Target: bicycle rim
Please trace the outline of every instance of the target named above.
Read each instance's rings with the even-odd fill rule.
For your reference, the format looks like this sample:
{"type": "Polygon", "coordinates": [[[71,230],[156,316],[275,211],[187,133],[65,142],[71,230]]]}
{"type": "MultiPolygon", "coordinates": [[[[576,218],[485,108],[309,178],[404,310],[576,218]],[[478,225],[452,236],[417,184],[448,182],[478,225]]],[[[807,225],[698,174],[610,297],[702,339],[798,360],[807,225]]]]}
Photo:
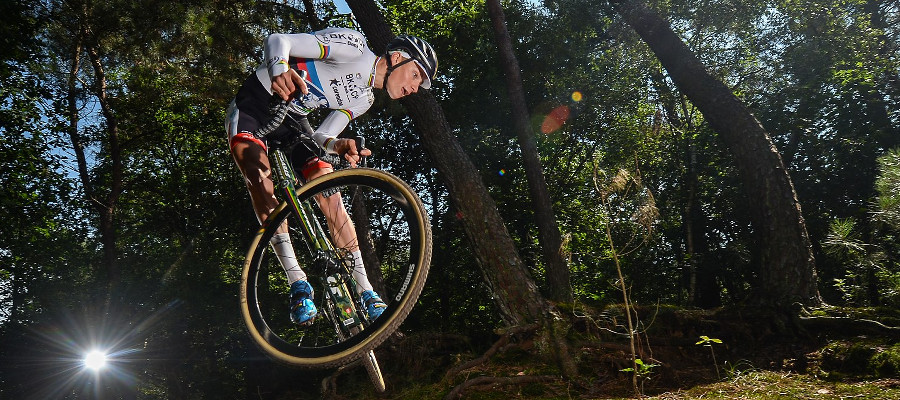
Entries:
{"type": "MultiPolygon", "coordinates": [[[[405,319],[415,304],[426,280],[431,256],[431,231],[426,212],[419,197],[400,179],[384,171],[362,168],[356,168],[333,172],[314,180],[296,190],[299,201],[311,201],[317,194],[338,191],[346,209],[353,217],[359,241],[355,243],[362,251],[370,281],[388,306],[378,319],[364,326],[359,333],[347,338],[337,332],[343,322],[330,317],[335,312],[324,312],[326,308],[322,273],[313,266],[307,244],[291,211],[284,203],[273,212],[257,233],[248,253],[243,267],[240,296],[242,317],[254,342],[269,356],[279,361],[297,366],[328,367],[343,365],[361,357],[387,339],[405,319]],[[287,219],[292,243],[299,261],[315,291],[313,300],[319,310],[317,321],[311,327],[301,328],[289,322],[288,283],[283,270],[268,244],[276,229],[287,219]]],[[[325,222],[318,207],[313,207],[324,228],[325,222]]],[[[357,305],[360,299],[352,292],[357,305]]]]}

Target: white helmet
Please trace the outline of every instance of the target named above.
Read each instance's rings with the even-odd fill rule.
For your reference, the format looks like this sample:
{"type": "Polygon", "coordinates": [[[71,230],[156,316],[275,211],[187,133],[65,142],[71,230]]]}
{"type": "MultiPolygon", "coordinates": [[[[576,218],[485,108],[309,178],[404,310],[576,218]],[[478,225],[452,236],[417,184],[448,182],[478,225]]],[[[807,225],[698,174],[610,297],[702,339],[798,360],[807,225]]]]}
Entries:
{"type": "Polygon", "coordinates": [[[418,37],[407,35],[400,35],[393,39],[388,45],[386,58],[388,63],[388,67],[384,82],[386,87],[387,78],[394,69],[407,62],[411,61],[415,61],[425,74],[421,87],[428,90],[431,86],[431,81],[436,78],[436,74],[438,63],[435,51],[428,43],[418,37]],[[396,51],[401,51],[408,55],[409,59],[395,65],[391,65],[389,54],[396,51]]]}

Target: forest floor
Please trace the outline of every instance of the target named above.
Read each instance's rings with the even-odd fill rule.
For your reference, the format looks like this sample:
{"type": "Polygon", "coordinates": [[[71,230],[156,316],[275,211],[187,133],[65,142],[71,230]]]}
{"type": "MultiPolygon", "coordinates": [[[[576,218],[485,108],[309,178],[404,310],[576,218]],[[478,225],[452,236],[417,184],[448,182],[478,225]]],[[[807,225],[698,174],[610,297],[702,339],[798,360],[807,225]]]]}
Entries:
{"type": "Polygon", "coordinates": [[[900,399],[900,338],[893,330],[876,334],[860,334],[841,322],[831,332],[826,325],[814,325],[822,331],[809,332],[758,314],[746,311],[718,313],[677,310],[656,311],[645,318],[644,333],[637,345],[644,366],[636,382],[632,379],[630,341],[621,332],[621,320],[604,315],[588,319],[578,318],[567,336],[568,352],[577,369],[577,377],[562,379],[554,361],[535,355],[546,345],[538,335],[498,335],[498,341],[485,353],[474,352],[471,338],[434,333],[417,335],[391,341],[376,351],[383,369],[388,390],[381,394],[373,392],[362,368],[349,368],[334,380],[341,389],[324,392],[323,399],[491,399],[615,399],[638,398],[661,399],[900,399]],[[469,368],[459,368],[469,361],[469,368]]]}

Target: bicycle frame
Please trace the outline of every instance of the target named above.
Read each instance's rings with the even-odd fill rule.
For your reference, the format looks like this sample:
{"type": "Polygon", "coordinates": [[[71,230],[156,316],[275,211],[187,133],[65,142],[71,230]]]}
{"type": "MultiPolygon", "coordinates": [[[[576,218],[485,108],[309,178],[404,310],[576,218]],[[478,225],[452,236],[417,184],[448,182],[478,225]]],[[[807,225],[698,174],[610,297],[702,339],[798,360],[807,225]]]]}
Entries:
{"type": "Polygon", "coordinates": [[[333,322],[338,333],[343,339],[347,339],[357,331],[359,325],[368,325],[368,318],[354,300],[351,293],[355,293],[356,283],[344,261],[346,254],[340,254],[328,237],[326,232],[314,215],[309,203],[299,201],[296,196],[296,175],[283,149],[277,148],[270,153],[270,162],[276,190],[299,221],[306,240],[308,249],[313,257],[314,267],[321,271],[322,283],[329,307],[324,311],[333,322]]]}
{"type": "Polygon", "coordinates": [[[308,240],[308,244],[312,246],[309,250],[312,252],[325,251],[334,251],[333,247],[326,237],[321,225],[314,220],[310,221],[310,211],[305,209],[304,205],[300,203],[296,196],[296,188],[295,183],[297,179],[284,151],[280,149],[275,149],[270,155],[270,162],[272,170],[273,178],[276,188],[276,193],[280,193],[302,225],[304,234],[308,240]]]}

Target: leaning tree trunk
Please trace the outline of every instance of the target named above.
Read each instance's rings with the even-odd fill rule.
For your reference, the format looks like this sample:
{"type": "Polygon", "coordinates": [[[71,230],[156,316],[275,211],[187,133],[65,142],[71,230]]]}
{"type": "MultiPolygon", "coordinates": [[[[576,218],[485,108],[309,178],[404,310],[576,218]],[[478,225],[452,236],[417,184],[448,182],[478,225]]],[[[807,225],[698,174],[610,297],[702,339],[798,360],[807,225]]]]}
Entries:
{"type": "MultiPolygon", "coordinates": [[[[434,97],[428,91],[421,91],[402,100],[420,135],[423,145],[444,179],[453,200],[463,218],[463,226],[474,247],[475,254],[486,280],[491,286],[494,297],[505,323],[512,326],[521,325],[542,321],[547,308],[545,299],[540,295],[534,282],[529,276],[493,200],[490,196],[477,170],[454,137],[442,110],[434,97]]],[[[362,27],[373,50],[377,53],[383,51],[394,36],[374,2],[370,0],[348,0],[348,4],[362,27]]]]}
{"type": "Polygon", "coordinates": [[[677,86],[700,110],[712,128],[718,132],[732,153],[751,207],[751,217],[757,243],[759,280],[757,284],[758,302],[782,307],[797,302],[807,305],[819,305],[822,301],[818,291],[813,251],[797,197],[790,178],[779,153],[766,130],[749,110],[724,83],[711,75],[705,67],[675,33],[665,20],[639,0],[611,0],[615,9],[652,49],[677,86]]]}
{"type": "Polygon", "coordinates": [[[547,266],[546,273],[550,296],[554,300],[562,302],[572,302],[573,298],[568,265],[563,253],[561,237],[533,135],[529,114],[526,103],[518,62],[513,50],[503,10],[498,0],[486,0],[498,47],[498,52],[505,76],[512,110],[511,115],[521,148],[526,175],[535,211],[535,216],[544,260],[547,266]]]}
{"type": "MultiPolygon", "coordinates": [[[[574,376],[577,372],[564,340],[566,327],[560,319],[555,317],[555,310],[540,294],[535,283],[528,274],[493,200],[490,196],[477,170],[451,132],[448,121],[436,100],[429,91],[421,91],[402,100],[420,135],[423,145],[439,171],[462,218],[464,229],[473,245],[476,258],[486,281],[490,286],[502,318],[508,326],[517,326],[538,323],[544,326],[552,343],[549,350],[565,376],[574,376]]],[[[362,27],[372,48],[377,52],[383,51],[394,36],[373,0],[346,0],[362,27]]]]}

